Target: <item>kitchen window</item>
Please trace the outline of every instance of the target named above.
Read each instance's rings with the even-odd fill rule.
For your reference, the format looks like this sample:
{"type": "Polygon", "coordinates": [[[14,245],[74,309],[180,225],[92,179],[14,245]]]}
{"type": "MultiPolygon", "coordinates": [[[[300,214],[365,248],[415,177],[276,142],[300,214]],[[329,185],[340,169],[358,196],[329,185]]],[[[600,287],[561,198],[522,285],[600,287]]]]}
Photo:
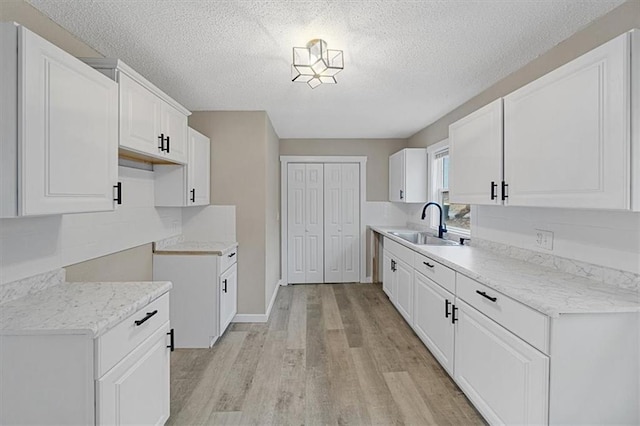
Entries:
{"type": "MultiPolygon", "coordinates": [[[[449,203],[449,153],[448,140],[444,140],[427,148],[429,163],[430,174],[429,199],[437,202],[442,206],[446,225],[450,233],[459,234],[465,236],[470,235],[471,217],[471,210],[470,205],[466,204],[449,203]]],[[[429,224],[436,231],[440,220],[435,213],[437,210],[430,209],[429,224]]]]}

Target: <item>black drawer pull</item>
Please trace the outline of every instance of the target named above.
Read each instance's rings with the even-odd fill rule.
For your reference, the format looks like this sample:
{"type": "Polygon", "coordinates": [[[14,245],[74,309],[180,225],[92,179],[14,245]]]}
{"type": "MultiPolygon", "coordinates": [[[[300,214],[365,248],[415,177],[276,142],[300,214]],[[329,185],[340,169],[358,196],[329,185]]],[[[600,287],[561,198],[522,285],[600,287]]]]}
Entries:
{"type": "Polygon", "coordinates": [[[447,300],[449,299],[445,299],[445,318],[448,318],[450,314],[449,310],[449,306],[453,304],[447,300]]]}
{"type": "Polygon", "coordinates": [[[166,347],[169,348],[172,353],[175,349],[174,334],[174,329],[172,328],[169,333],[166,334],[170,336],[170,345],[166,347]]]}
{"type": "Polygon", "coordinates": [[[194,203],[195,203],[195,188],[194,188],[190,190],[191,194],[191,198],[190,201],[194,203]]]}
{"type": "Polygon", "coordinates": [[[158,313],[158,310],[153,310],[155,311],[149,312],[147,313],[145,317],[140,320],[136,320],[135,323],[136,326],[140,326],[141,325],[148,320],[153,316],[158,313]]]}
{"type": "Polygon", "coordinates": [[[224,293],[227,293],[227,279],[224,279],[223,282],[224,285],[223,290],[224,293]]]}
{"type": "Polygon", "coordinates": [[[435,265],[433,264],[431,264],[427,262],[423,262],[423,264],[430,268],[434,268],[435,265]]]}
{"type": "Polygon", "coordinates": [[[497,301],[497,297],[492,297],[488,295],[487,294],[486,292],[478,290],[476,290],[476,293],[493,302],[495,302],[497,301]]]}
{"type": "Polygon", "coordinates": [[[230,254],[229,253],[228,257],[231,258],[235,256],[237,254],[234,252],[230,254]]]}
{"type": "Polygon", "coordinates": [[[114,187],[116,191],[116,195],[113,201],[114,201],[119,205],[123,204],[122,203],[122,182],[118,182],[114,187]]]}

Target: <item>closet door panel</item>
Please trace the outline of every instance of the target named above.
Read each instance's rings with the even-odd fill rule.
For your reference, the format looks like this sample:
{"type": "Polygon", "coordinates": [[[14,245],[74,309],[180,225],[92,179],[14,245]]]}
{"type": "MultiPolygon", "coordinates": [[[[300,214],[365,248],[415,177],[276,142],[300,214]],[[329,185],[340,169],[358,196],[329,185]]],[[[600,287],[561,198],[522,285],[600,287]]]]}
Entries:
{"type": "Polygon", "coordinates": [[[305,204],[306,168],[305,164],[288,164],[287,210],[288,216],[288,283],[302,283],[306,282],[305,266],[306,230],[305,204]]]}
{"type": "Polygon", "coordinates": [[[324,164],[306,164],[306,170],[305,206],[306,238],[305,263],[306,263],[305,282],[310,283],[324,283],[324,183],[323,174],[324,164]]]}

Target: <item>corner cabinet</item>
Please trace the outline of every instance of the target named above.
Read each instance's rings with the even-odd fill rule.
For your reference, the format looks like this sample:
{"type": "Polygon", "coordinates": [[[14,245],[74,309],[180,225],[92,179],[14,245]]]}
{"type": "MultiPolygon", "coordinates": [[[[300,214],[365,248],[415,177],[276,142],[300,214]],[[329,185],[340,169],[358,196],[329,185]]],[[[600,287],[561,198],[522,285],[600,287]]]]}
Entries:
{"type": "MultiPolygon", "coordinates": [[[[173,285],[170,312],[171,323],[176,335],[175,346],[179,348],[210,348],[225,331],[237,313],[237,247],[218,255],[196,247],[192,250],[182,251],[156,251],[153,256],[153,280],[171,281],[173,285]]],[[[192,243],[196,246],[207,243],[192,243]]]]}
{"type": "Polygon", "coordinates": [[[119,138],[120,156],[157,163],[184,164],[188,161],[187,122],[190,112],[120,60],[109,58],[82,58],[86,63],[118,83],[119,91],[119,115],[120,125],[119,138]]]}
{"type": "Polygon", "coordinates": [[[0,191],[2,198],[0,205],[0,217],[8,217],[104,211],[114,210],[114,188],[117,184],[118,110],[118,89],[115,83],[71,55],[23,27],[12,23],[0,23],[1,74],[0,85],[0,108],[2,115],[0,126],[0,191]]]}
{"type": "Polygon", "coordinates": [[[82,324],[82,319],[72,319],[59,330],[36,331],[32,330],[16,331],[0,335],[0,369],[2,376],[0,383],[0,425],[27,424],[52,425],[72,424],[91,425],[162,425],[168,420],[170,413],[170,353],[173,348],[173,334],[169,321],[169,293],[166,293],[122,320],[97,338],[73,327],[82,324]]]}
{"type": "Polygon", "coordinates": [[[395,202],[414,203],[421,203],[427,201],[427,156],[426,149],[422,148],[407,148],[397,152],[389,157],[389,201],[395,202]]]}
{"type": "Polygon", "coordinates": [[[450,199],[457,203],[620,210],[640,210],[640,185],[636,184],[640,167],[640,133],[632,124],[638,115],[638,90],[630,82],[640,79],[640,66],[635,58],[640,50],[638,29],[619,36],[451,125],[450,130],[450,199]]]}
{"type": "Polygon", "coordinates": [[[210,201],[210,139],[195,130],[188,128],[188,162],[186,166],[170,165],[154,165],[154,174],[155,206],[177,207],[209,205],[210,201]]]}

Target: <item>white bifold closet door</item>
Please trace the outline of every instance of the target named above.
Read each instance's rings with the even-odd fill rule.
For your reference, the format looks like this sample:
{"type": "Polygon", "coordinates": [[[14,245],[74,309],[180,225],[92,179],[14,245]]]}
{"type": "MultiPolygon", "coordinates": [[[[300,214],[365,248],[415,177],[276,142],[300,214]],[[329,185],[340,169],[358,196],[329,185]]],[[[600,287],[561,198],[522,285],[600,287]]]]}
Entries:
{"type": "Polygon", "coordinates": [[[324,197],[323,164],[288,164],[288,188],[287,192],[288,202],[288,283],[324,283],[324,229],[323,217],[324,207],[323,203],[324,197]]]}
{"type": "Polygon", "coordinates": [[[359,282],[359,265],[360,249],[359,228],[360,206],[360,177],[359,164],[324,164],[324,254],[324,282],[328,283],[347,282],[359,282]]]}

